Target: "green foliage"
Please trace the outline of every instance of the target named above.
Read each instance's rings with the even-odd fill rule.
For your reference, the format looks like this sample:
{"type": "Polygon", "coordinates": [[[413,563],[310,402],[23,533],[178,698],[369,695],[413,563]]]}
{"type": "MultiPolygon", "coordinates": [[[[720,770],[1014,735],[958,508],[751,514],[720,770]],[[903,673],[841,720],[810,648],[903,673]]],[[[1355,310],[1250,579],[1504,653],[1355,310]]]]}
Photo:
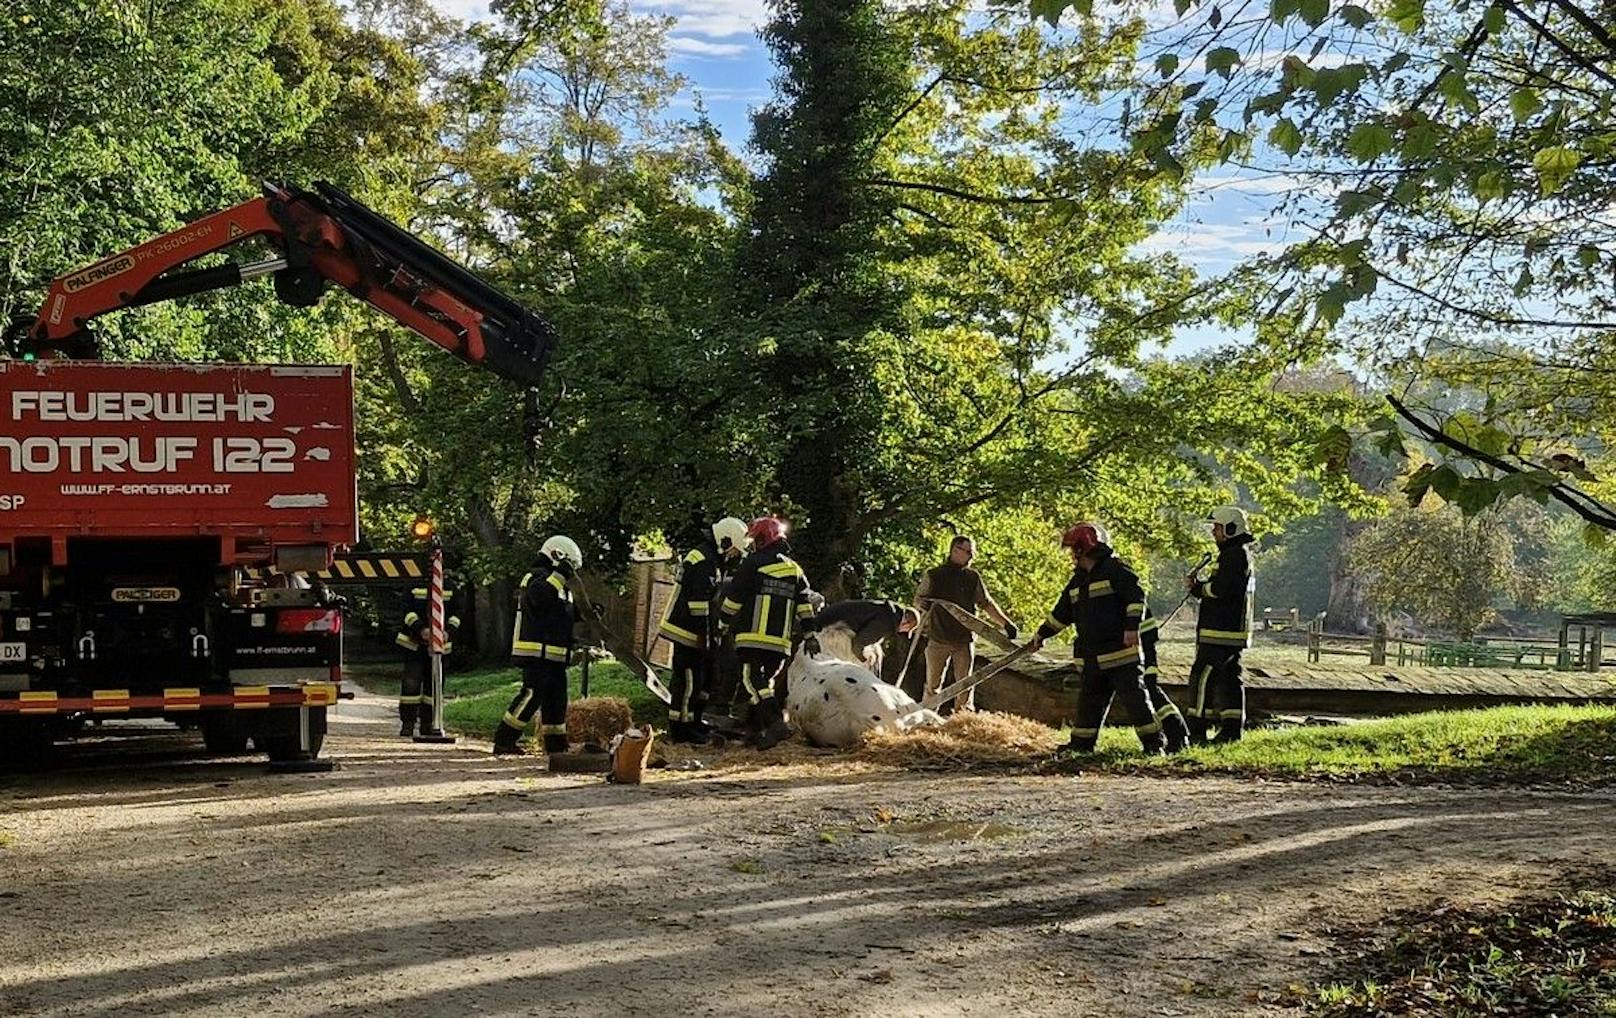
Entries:
{"type": "Polygon", "coordinates": [[[1406,612],[1419,624],[1468,640],[1497,617],[1499,607],[1513,605],[1534,608],[1546,598],[1551,575],[1542,550],[1548,539],[1548,520],[1541,509],[1522,502],[1466,515],[1458,511],[1457,502],[1466,496],[1465,479],[1456,477],[1446,466],[1430,471],[1430,489],[1442,497],[1438,505],[1394,511],[1359,533],[1348,552],[1351,569],[1364,580],[1369,607],[1382,619],[1406,612]]]}

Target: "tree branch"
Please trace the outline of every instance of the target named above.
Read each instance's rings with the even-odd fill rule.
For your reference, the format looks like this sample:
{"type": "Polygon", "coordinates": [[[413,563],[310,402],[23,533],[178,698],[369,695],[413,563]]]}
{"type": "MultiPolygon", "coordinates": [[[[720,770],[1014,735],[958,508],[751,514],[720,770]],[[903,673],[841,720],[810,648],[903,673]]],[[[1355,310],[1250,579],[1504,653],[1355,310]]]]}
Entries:
{"type": "MultiPolygon", "coordinates": [[[[1396,397],[1388,394],[1385,398],[1399,417],[1409,423],[1418,433],[1429,441],[1458,453],[1462,456],[1510,474],[1519,474],[1524,471],[1521,467],[1495,455],[1490,454],[1444,432],[1422,419],[1396,397]]],[[[1586,521],[1607,529],[1616,530],[1616,510],[1602,503],[1596,498],[1561,480],[1545,488],[1547,493],[1586,521]]]]}
{"type": "Polygon", "coordinates": [[[973,202],[992,205],[1033,205],[1054,204],[1068,199],[1064,196],[1016,195],[993,196],[976,194],[945,185],[915,181],[906,181],[887,178],[859,178],[854,182],[862,185],[924,191],[973,202]]]}

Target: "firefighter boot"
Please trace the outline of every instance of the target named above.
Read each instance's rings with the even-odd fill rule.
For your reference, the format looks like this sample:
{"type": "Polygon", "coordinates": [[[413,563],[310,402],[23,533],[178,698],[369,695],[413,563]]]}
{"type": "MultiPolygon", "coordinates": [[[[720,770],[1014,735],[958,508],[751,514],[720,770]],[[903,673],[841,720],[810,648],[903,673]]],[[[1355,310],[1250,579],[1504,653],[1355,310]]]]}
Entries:
{"type": "Polygon", "coordinates": [[[1235,715],[1221,719],[1216,737],[1212,740],[1216,744],[1222,744],[1238,742],[1243,738],[1244,717],[1238,715],[1235,715]]]}
{"type": "Polygon", "coordinates": [[[1189,746],[1202,745],[1206,743],[1209,724],[1205,718],[1190,716],[1185,719],[1189,746]]]}
{"type": "Polygon", "coordinates": [[[543,736],[543,748],[546,755],[552,755],[565,753],[569,751],[570,745],[568,738],[565,734],[548,733],[543,736]]]}
{"type": "Polygon", "coordinates": [[[420,710],[419,704],[399,704],[399,713],[401,725],[400,736],[413,736],[420,710]]]}
{"type": "Polygon", "coordinates": [[[523,731],[502,723],[495,733],[493,751],[494,755],[519,755],[523,752],[518,743],[523,731]]]}
{"type": "Polygon", "coordinates": [[[756,744],[759,750],[768,750],[791,737],[792,730],[777,707],[770,713],[770,717],[760,734],[756,744]]]}

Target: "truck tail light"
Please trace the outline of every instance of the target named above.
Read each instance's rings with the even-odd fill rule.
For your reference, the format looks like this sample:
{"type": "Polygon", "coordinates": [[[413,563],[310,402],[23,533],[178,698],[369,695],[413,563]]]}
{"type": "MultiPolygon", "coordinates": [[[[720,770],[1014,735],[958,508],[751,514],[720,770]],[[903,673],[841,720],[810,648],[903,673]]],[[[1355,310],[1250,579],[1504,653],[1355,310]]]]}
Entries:
{"type": "Polygon", "coordinates": [[[342,628],[342,616],[339,609],[293,609],[280,611],[276,617],[276,632],[283,634],[324,633],[339,634],[342,628]]]}

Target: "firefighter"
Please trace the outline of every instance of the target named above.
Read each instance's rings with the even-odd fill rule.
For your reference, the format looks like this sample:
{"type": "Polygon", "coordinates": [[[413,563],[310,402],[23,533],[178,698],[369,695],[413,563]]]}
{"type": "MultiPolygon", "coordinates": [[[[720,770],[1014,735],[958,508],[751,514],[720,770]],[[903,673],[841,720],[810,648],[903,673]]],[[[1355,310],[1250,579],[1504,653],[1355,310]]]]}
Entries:
{"type": "Polygon", "coordinates": [[[1217,726],[1216,742],[1234,742],[1242,738],[1245,722],[1245,702],[1241,656],[1250,643],[1254,584],[1250,548],[1253,540],[1244,511],[1235,506],[1218,506],[1207,517],[1218,549],[1212,573],[1205,578],[1186,577],[1186,589],[1199,600],[1196,656],[1191,669],[1188,726],[1193,743],[1205,742],[1210,728],[1217,726]]]}
{"type": "MultiPolygon", "coordinates": [[[[421,587],[410,590],[405,601],[405,612],[395,638],[395,644],[403,650],[403,667],[399,698],[400,736],[413,736],[418,722],[420,734],[430,734],[433,725],[432,710],[430,629],[430,594],[428,588],[421,587]]],[[[453,639],[461,624],[461,617],[448,611],[455,593],[453,588],[446,587],[442,594],[445,607],[444,655],[450,654],[453,647],[453,639]]]]}
{"type": "Polygon", "coordinates": [[[712,736],[703,716],[716,667],[717,647],[712,606],[727,570],[744,552],[748,525],[736,517],[726,517],[711,525],[711,538],[682,556],[678,580],[659,628],[659,635],[672,644],[671,704],[669,710],[669,740],[675,743],[707,744],[712,736]]]}
{"type": "Polygon", "coordinates": [[[844,634],[852,654],[864,662],[867,668],[878,677],[883,676],[884,644],[888,639],[911,635],[919,625],[920,613],[918,609],[887,600],[858,599],[840,601],[820,608],[815,618],[804,624],[803,629],[811,628],[822,635],[839,631],[844,634]]]}
{"type": "Polygon", "coordinates": [[[727,587],[720,611],[720,625],[734,628],[733,639],[741,671],[741,685],[747,700],[745,720],[748,744],[768,750],[791,734],[783,714],[787,666],[795,624],[814,616],[814,595],[800,566],[790,556],[786,522],[771,516],[755,519],[746,531],[753,550],[744,558],[727,587]]]}
{"type": "Polygon", "coordinates": [[[1155,718],[1162,726],[1166,752],[1170,754],[1178,753],[1188,746],[1189,732],[1184,716],[1179,709],[1160,687],[1157,649],[1160,633],[1161,620],[1153,616],[1147,604],[1140,626],[1140,641],[1144,666],[1143,673],[1147,696],[1155,718]]]}
{"type": "Polygon", "coordinates": [[[1119,698],[1130,716],[1146,754],[1161,754],[1164,745],[1161,725],[1150,708],[1143,676],[1140,628],[1145,608],[1145,595],[1136,572],[1113,554],[1105,528],[1087,521],[1069,528],[1062,537],[1062,546],[1070,551],[1074,565],[1074,574],[1031,643],[1035,651],[1070,624],[1076,628],[1073,650],[1082,670],[1069,751],[1092,752],[1113,699],[1119,698]]]}
{"type": "Polygon", "coordinates": [[[566,721],[568,690],[567,668],[571,661],[577,613],[568,581],[583,564],[581,549],[571,538],[553,535],[541,547],[539,564],[520,581],[511,655],[523,673],[523,684],[504,716],[495,737],[494,752],[498,755],[521,753],[518,742],[536,712],[539,716],[544,752],[548,755],[567,751],[566,721]]]}

